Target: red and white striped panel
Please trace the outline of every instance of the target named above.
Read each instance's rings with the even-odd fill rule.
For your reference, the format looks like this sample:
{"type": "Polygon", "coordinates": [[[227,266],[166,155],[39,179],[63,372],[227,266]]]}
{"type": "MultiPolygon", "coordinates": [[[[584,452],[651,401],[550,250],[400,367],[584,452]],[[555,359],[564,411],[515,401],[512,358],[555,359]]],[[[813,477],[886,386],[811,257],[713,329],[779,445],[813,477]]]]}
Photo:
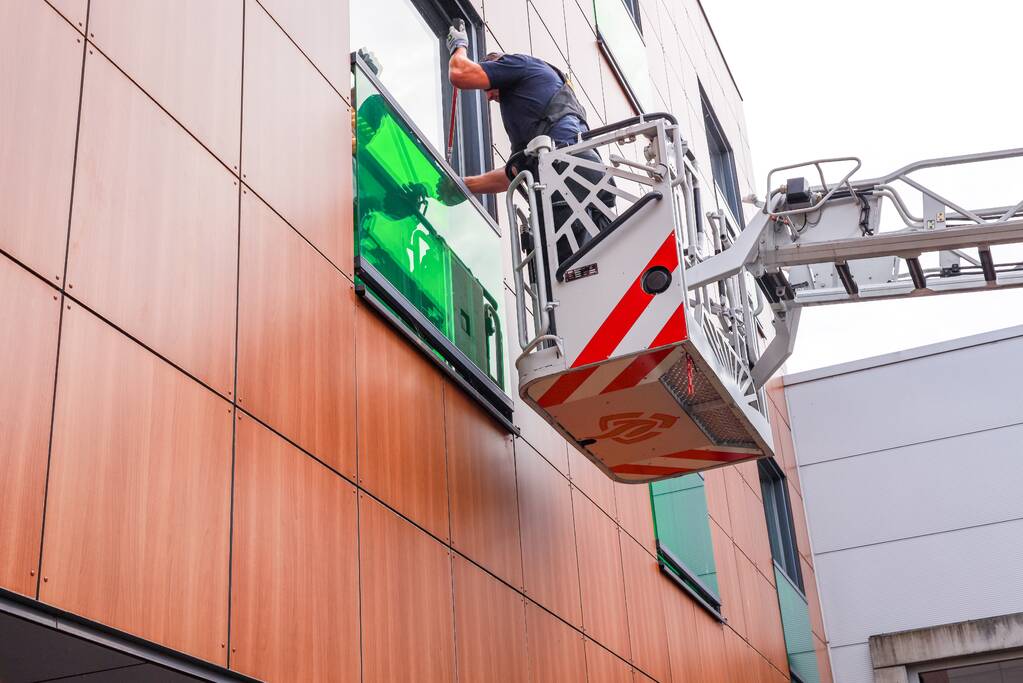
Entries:
{"type": "Polygon", "coordinates": [[[704,470],[726,464],[742,461],[761,456],[760,451],[752,449],[711,447],[704,449],[695,449],[663,455],[639,462],[617,465],[610,468],[615,475],[623,480],[642,481],[663,477],[676,476],[704,470]]]}
{"type": "Polygon", "coordinates": [[[636,271],[632,280],[575,358],[571,360],[570,367],[575,368],[601,362],[620,354],[680,341],[685,338],[684,299],[672,290],[660,295],[653,295],[643,291],[641,276],[650,269],[658,266],[666,268],[672,275],[673,283],[681,283],[681,273],[677,242],[672,231],[660,244],[645,265],[636,271]]]}

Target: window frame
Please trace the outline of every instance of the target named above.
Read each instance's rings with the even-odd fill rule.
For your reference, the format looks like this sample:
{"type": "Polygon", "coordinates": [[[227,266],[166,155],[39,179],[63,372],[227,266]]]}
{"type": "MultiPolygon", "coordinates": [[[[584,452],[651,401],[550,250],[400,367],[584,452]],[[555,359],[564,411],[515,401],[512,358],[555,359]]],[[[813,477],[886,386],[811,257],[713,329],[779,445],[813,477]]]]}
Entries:
{"type": "Polygon", "coordinates": [[[792,511],[792,503],[788,489],[786,477],[774,458],[763,458],[758,461],[758,469],[766,524],[773,562],[805,597],[805,585],[803,580],[798,543],[792,511]]]}
{"type": "Polygon", "coordinates": [[[745,227],[745,221],[742,209],[741,192],[739,186],[734,150],[727,137],[701,83],[699,83],[699,88],[705,132],[711,164],[711,175],[717,191],[732,216],[740,227],[745,227]],[[722,177],[727,181],[724,187],[719,181],[719,170],[722,177]]]}
{"type": "MultiPolygon", "coordinates": [[[[722,608],[723,603],[718,591],[713,590],[679,557],[661,541],[658,530],[657,509],[653,484],[648,484],[648,488],[654,527],[658,566],[661,572],[677,586],[688,594],[706,611],[721,623],[725,623],[722,608]]],[[[710,529],[709,512],[706,508],[705,487],[704,489],[704,505],[705,511],[704,520],[711,535],[711,555],[714,560],[715,575],[717,571],[716,561],[713,557],[713,536],[710,529]]],[[[703,476],[699,473],[693,473],[702,480],[703,476]]]]}
{"type": "Polygon", "coordinates": [[[640,0],[622,0],[632,18],[636,28],[642,37],[643,35],[643,30],[640,6],[640,0]]]}

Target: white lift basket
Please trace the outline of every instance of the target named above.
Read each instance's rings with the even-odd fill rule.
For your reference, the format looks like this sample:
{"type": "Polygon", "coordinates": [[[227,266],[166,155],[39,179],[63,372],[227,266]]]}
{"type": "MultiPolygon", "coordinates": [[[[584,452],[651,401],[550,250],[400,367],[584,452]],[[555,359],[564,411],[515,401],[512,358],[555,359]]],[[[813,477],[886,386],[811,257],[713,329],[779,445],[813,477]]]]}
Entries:
{"type": "Polygon", "coordinates": [[[531,167],[515,175],[506,200],[510,215],[520,354],[516,362],[520,397],[614,480],[639,484],[772,454],[772,440],[762,392],[753,383],[750,371],[758,349],[756,314],[765,307],[759,291],[746,277],[734,277],[711,293],[687,293],[686,268],[696,260],[700,212],[697,177],[675,119],[669,114],[652,114],[589,132],[575,145],[554,149],[548,137],[537,137],[509,166],[531,167]],[[641,161],[626,159],[619,152],[623,149],[641,150],[641,161]],[[527,197],[528,209],[516,208],[515,195],[527,197]]]}

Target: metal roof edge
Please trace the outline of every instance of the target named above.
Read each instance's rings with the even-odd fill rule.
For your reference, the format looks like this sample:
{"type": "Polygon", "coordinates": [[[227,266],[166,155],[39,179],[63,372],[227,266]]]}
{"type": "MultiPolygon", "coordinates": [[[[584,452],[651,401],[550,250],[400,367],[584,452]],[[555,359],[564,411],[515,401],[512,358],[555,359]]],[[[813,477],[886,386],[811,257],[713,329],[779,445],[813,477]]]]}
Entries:
{"type": "Polygon", "coordinates": [[[836,376],[870,369],[987,344],[994,343],[1023,336],[1023,324],[1010,327],[981,333],[889,353],[790,374],[783,375],[781,379],[786,387],[836,376]]]}

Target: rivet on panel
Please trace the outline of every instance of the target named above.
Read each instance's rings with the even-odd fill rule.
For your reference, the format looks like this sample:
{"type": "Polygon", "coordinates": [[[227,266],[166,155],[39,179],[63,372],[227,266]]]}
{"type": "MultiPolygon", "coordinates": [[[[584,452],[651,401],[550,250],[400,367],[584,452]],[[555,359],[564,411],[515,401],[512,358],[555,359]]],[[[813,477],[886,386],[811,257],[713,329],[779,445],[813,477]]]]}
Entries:
{"type": "Polygon", "coordinates": [[[30,571],[30,576],[35,576],[35,572],[36,573],[34,569],[33,569],[31,570],[30,571]]]}
{"type": "Polygon", "coordinates": [[[73,284],[70,284],[69,282],[68,287],[70,289],[74,288],[73,287],[73,284]]]}
{"type": "Polygon", "coordinates": [[[58,300],[58,296],[56,295],[54,295],[53,298],[53,300],[58,300]]]}
{"type": "Polygon", "coordinates": [[[232,653],[236,653],[237,652],[237,648],[232,648],[231,651],[232,653]]]}
{"type": "Polygon", "coordinates": [[[221,648],[225,648],[225,644],[223,643],[221,643],[220,646],[221,648]]]}
{"type": "Polygon", "coordinates": [[[43,579],[44,582],[48,582],[48,577],[44,576],[43,579]]]}
{"type": "Polygon", "coordinates": [[[90,55],[93,54],[95,53],[91,50],[89,50],[89,53],[90,55]]]}

